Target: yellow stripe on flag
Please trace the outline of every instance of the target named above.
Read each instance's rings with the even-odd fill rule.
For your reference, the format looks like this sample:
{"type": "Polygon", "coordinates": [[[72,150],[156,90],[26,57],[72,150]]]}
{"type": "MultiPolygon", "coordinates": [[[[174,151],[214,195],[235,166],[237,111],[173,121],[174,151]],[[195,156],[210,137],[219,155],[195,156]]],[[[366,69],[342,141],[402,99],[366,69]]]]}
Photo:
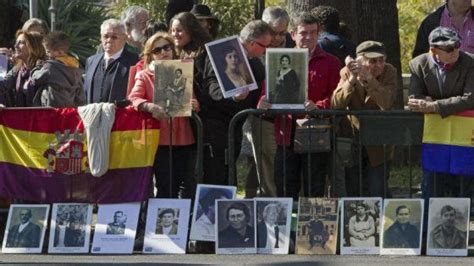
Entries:
{"type": "Polygon", "coordinates": [[[439,114],[425,114],[424,120],[423,143],[440,144],[471,147],[474,146],[473,140],[474,126],[474,117],[459,116],[453,115],[447,117],[443,119],[439,114]]]}
{"type": "MultiPolygon", "coordinates": [[[[160,129],[149,129],[147,130],[113,131],[111,134],[109,156],[109,169],[148,167],[153,165],[157,145],[158,147],[160,129]]],[[[43,157],[44,152],[49,148],[50,143],[56,143],[57,140],[54,134],[36,132],[13,129],[0,125],[0,142],[1,146],[0,153],[0,162],[5,162],[19,165],[31,168],[43,169],[47,169],[47,158],[43,157]]],[[[87,154],[87,145],[84,139],[84,154],[87,154]]]]}

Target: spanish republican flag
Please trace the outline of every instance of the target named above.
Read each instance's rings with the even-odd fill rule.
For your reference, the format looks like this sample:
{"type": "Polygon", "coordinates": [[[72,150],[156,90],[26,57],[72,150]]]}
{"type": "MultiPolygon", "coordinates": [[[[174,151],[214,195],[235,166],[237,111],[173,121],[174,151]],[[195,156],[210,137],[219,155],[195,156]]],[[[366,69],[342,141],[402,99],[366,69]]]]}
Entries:
{"type": "Polygon", "coordinates": [[[474,110],[455,114],[443,119],[439,114],[425,114],[424,120],[423,147],[422,161],[424,170],[459,175],[474,175],[474,110]]]}
{"type": "Polygon", "coordinates": [[[107,173],[100,177],[94,177],[89,172],[87,156],[87,145],[83,123],[76,108],[45,109],[39,108],[24,108],[22,109],[7,109],[0,111],[0,197],[13,198],[45,203],[62,202],[79,202],[102,203],[127,202],[140,201],[147,199],[149,195],[155,154],[157,150],[159,141],[159,122],[146,113],[136,111],[130,108],[117,108],[110,138],[109,165],[107,173]]]}

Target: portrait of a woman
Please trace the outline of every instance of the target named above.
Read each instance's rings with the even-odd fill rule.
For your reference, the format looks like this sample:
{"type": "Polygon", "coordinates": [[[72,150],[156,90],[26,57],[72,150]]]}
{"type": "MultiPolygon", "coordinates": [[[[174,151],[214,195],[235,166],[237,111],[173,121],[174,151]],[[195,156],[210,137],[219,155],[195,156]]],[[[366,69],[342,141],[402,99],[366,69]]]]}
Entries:
{"type": "Polygon", "coordinates": [[[376,230],[374,218],[368,214],[367,210],[367,206],[362,202],[358,202],[356,205],[356,214],[349,219],[349,223],[348,228],[349,234],[350,246],[355,247],[375,247],[375,234],[376,230]]]}
{"type": "Polygon", "coordinates": [[[300,104],[305,101],[300,96],[300,82],[298,77],[295,71],[291,67],[291,59],[289,55],[285,54],[280,57],[280,68],[276,74],[276,78],[274,94],[274,98],[270,99],[271,103],[292,104],[300,104]]]}
{"type": "Polygon", "coordinates": [[[224,46],[222,50],[222,54],[224,61],[224,70],[223,75],[221,75],[222,82],[226,91],[234,89],[239,88],[252,83],[252,80],[248,71],[245,67],[245,64],[240,57],[237,51],[237,49],[231,46],[224,46]]]}

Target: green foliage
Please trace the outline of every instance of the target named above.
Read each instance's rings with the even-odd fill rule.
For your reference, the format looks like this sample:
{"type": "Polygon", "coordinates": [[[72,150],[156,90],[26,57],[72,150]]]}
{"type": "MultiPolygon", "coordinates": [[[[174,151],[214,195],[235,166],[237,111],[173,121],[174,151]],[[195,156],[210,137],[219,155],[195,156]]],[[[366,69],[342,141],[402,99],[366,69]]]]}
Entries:
{"type": "Polygon", "coordinates": [[[130,6],[135,5],[140,6],[146,9],[150,12],[150,18],[164,22],[164,15],[168,1],[166,0],[124,0],[126,1],[121,1],[117,4],[112,6],[110,9],[110,13],[116,18],[120,19],[121,13],[125,10],[130,6]]]}
{"type": "Polygon", "coordinates": [[[427,15],[435,10],[439,6],[445,2],[444,0],[398,0],[397,4],[399,17],[399,28],[401,52],[402,73],[408,73],[408,63],[412,58],[412,53],[415,43],[418,28],[422,21],[427,15]]]}

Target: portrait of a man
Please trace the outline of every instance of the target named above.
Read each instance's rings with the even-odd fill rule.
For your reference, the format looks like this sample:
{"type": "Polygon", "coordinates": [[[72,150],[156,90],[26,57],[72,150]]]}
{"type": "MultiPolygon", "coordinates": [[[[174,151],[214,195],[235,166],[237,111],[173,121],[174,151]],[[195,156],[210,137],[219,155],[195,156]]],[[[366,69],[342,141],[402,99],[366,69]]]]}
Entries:
{"type": "Polygon", "coordinates": [[[126,223],[126,215],[124,215],[123,211],[118,210],[120,211],[115,211],[112,223],[108,223],[106,231],[107,236],[108,235],[122,235],[125,233],[126,223]]]}
{"type": "Polygon", "coordinates": [[[218,244],[219,248],[255,248],[255,234],[254,227],[250,225],[251,221],[251,216],[250,211],[247,205],[241,202],[234,202],[229,205],[226,210],[226,214],[225,218],[229,224],[222,230],[218,232],[218,244]]]}
{"type": "Polygon", "coordinates": [[[230,199],[225,190],[214,188],[212,188],[207,191],[207,193],[203,194],[199,201],[199,205],[201,214],[193,224],[193,231],[198,232],[203,235],[210,235],[214,236],[215,228],[215,212],[216,214],[215,205],[215,201],[218,199],[230,199]]]}
{"type": "Polygon", "coordinates": [[[287,239],[286,232],[286,225],[278,225],[278,219],[281,214],[282,210],[280,204],[276,203],[270,203],[265,206],[262,213],[262,221],[258,222],[257,229],[258,238],[257,247],[260,248],[280,248],[284,247],[287,239]]]}
{"type": "Polygon", "coordinates": [[[325,248],[326,243],[329,238],[329,233],[325,228],[324,223],[315,215],[314,214],[310,221],[308,221],[307,226],[309,233],[309,240],[308,238],[309,244],[309,250],[313,249],[313,247],[317,244],[318,244],[323,248],[325,248]]]}
{"type": "Polygon", "coordinates": [[[456,226],[456,220],[461,213],[457,213],[456,209],[450,205],[444,205],[440,211],[441,223],[433,228],[430,232],[430,242],[428,248],[439,249],[466,249],[466,231],[459,230],[456,226]]]}
{"type": "Polygon", "coordinates": [[[72,212],[64,212],[58,213],[58,216],[56,220],[56,225],[54,239],[54,247],[79,247],[84,246],[85,238],[85,218],[82,213],[78,212],[70,211],[72,212]]]}
{"type": "Polygon", "coordinates": [[[400,205],[395,209],[395,213],[396,221],[389,227],[385,230],[383,240],[383,248],[413,248],[411,249],[419,248],[420,238],[420,232],[418,228],[414,225],[410,223],[411,215],[411,209],[406,205],[400,205]]]}
{"type": "Polygon", "coordinates": [[[175,223],[176,219],[176,214],[174,210],[170,208],[168,208],[161,210],[158,215],[159,219],[159,222],[158,222],[156,227],[155,234],[174,235],[178,234],[178,225],[175,223]]]}
{"type": "Polygon", "coordinates": [[[8,232],[8,236],[6,244],[6,248],[37,248],[40,246],[41,234],[41,227],[37,224],[32,221],[32,210],[27,208],[22,208],[19,213],[19,219],[20,223],[15,225],[11,226],[8,232]]]}

